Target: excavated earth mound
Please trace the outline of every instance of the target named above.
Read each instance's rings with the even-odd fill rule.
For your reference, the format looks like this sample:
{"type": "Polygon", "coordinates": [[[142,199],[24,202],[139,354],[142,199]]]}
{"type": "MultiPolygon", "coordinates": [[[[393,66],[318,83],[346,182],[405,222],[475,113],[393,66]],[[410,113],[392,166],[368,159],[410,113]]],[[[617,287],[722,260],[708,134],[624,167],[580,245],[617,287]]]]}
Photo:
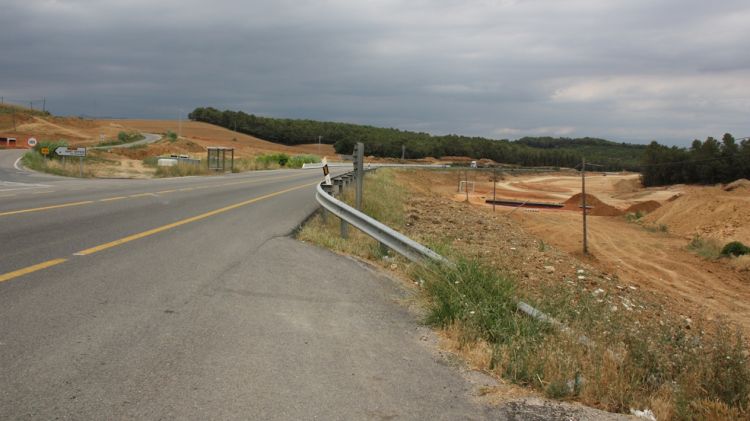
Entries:
{"type": "Polygon", "coordinates": [[[732,191],[740,189],[749,190],[750,190],[750,180],[745,179],[743,178],[744,179],[739,179],[735,181],[724,186],[723,190],[726,191],[732,191]]]}
{"type": "Polygon", "coordinates": [[[733,241],[750,242],[750,190],[738,187],[730,191],[726,191],[720,187],[706,187],[694,189],[687,192],[678,199],[667,203],[663,206],[644,217],[644,221],[668,226],[669,232],[677,234],[689,239],[695,236],[711,237],[724,242],[733,241]]]}
{"type": "Polygon", "coordinates": [[[632,205],[625,210],[626,213],[634,213],[639,212],[650,213],[654,211],[662,206],[659,202],[652,200],[643,202],[632,205]]]}
{"type": "MultiPolygon", "coordinates": [[[[588,213],[589,215],[600,216],[618,216],[623,215],[623,211],[605,203],[600,200],[595,196],[590,194],[586,194],[587,207],[591,207],[588,213]]],[[[580,211],[582,203],[582,194],[580,193],[574,195],[566,201],[565,200],[563,209],[575,211],[580,211]]]]}

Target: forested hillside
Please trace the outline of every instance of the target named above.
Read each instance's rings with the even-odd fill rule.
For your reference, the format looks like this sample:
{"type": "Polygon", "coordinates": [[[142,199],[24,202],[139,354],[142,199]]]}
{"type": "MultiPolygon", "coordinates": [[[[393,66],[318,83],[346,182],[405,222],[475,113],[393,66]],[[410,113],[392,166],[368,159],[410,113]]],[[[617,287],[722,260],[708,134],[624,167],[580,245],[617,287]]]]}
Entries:
{"type": "Polygon", "coordinates": [[[695,139],[690,148],[669,147],[653,142],[647,147],[643,156],[642,172],[644,185],[649,186],[684,183],[697,184],[710,184],[731,182],[739,178],[750,178],[750,139],[746,138],[738,144],[733,136],[727,132],[723,137],[721,142],[709,136],[704,142],[695,139]]]}
{"type": "Polygon", "coordinates": [[[218,125],[267,140],[290,145],[317,142],[320,135],[323,143],[333,144],[337,152],[343,154],[351,153],[356,142],[364,142],[366,154],[382,157],[401,157],[404,145],[406,159],[430,157],[440,158],[446,156],[466,156],[478,159],[487,158],[501,163],[534,166],[575,167],[584,156],[588,161],[603,165],[605,170],[638,170],[645,146],[611,142],[603,139],[589,138],[572,139],[568,138],[524,138],[517,141],[501,140],[455,135],[434,136],[426,133],[343,123],[261,117],[239,111],[222,111],[209,107],[196,109],[188,115],[190,119],[218,125]]]}

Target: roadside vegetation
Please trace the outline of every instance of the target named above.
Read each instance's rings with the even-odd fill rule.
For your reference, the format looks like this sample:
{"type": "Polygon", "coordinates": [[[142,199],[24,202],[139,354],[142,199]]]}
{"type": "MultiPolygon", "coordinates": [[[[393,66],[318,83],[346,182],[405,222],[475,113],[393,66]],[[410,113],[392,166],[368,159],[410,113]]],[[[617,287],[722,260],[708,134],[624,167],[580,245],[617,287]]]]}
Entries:
{"type": "MultiPolygon", "coordinates": [[[[67,147],[68,143],[64,140],[50,141],[45,140],[40,142],[33,148],[24,154],[22,158],[22,164],[27,168],[37,171],[61,176],[72,177],[81,177],[79,158],[75,157],[69,157],[65,160],[53,152],[59,147],[67,147]],[[40,151],[45,147],[49,149],[49,153],[46,158],[40,151]]],[[[89,153],[84,159],[83,178],[95,177],[88,164],[103,163],[118,165],[117,161],[107,160],[89,153]]]]}
{"type": "Polygon", "coordinates": [[[96,146],[113,146],[127,144],[139,141],[145,138],[143,135],[137,132],[130,132],[120,131],[117,136],[117,139],[101,142],[96,146]]]}
{"type": "MultiPolygon", "coordinates": [[[[349,226],[349,239],[339,238],[339,220],[330,214],[325,219],[318,213],[298,233],[299,239],[371,260],[392,270],[397,270],[418,287],[427,311],[425,322],[442,330],[455,342],[455,351],[477,368],[493,373],[514,383],[537,390],[551,398],[580,401],[585,404],[615,412],[629,413],[631,409],[652,409],[660,420],[724,420],[747,419],[750,415],[750,364],[747,345],[740,331],[725,321],[705,322],[667,313],[644,295],[637,306],[629,299],[597,289],[571,288],[572,282],[543,282],[534,288],[526,288],[517,275],[496,266],[492,256],[476,256],[448,238],[431,238],[428,245],[453,261],[455,266],[417,266],[381,249],[375,241],[349,226]],[[518,300],[526,301],[568,327],[563,330],[515,311],[518,300]]],[[[392,170],[379,170],[365,180],[364,212],[406,234],[418,237],[403,220],[409,192],[395,183],[392,170]]],[[[342,199],[352,202],[351,192],[346,192],[342,199]]],[[[735,244],[731,249],[743,250],[735,244]]]]}

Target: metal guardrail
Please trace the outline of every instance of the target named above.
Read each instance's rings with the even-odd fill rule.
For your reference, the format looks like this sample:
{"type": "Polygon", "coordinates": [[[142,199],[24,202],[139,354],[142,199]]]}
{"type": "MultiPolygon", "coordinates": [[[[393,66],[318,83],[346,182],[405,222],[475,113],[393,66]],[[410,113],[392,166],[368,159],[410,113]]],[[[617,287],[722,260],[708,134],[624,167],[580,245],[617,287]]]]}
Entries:
{"type": "MultiPolygon", "coordinates": [[[[338,176],[333,179],[334,185],[324,185],[324,181],[317,185],[316,199],[323,208],[365,233],[376,240],[414,262],[421,263],[428,261],[454,266],[452,262],[439,254],[382,223],[337,199],[333,195],[333,190],[339,186],[342,188],[348,181],[356,177],[355,172],[350,172],[338,176]]],[[[517,301],[516,309],[537,320],[548,323],[568,334],[574,334],[570,329],[557,320],[523,301],[517,301]]],[[[586,336],[580,335],[577,339],[582,344],[587,346],[592,343],[586,336]]]]}
{"type": "MultiPolygon", "coordinates": [[[[369,163],[365,164],[365,168],[379,168],[383,167],[406,168],[450,168],[451,166],[447,164],[402,164],[380,163],[369,163]]],[[[353,168],[353,163],[328,163],[327,165],[331,168],[353,168]]],[[[320,163],[304,163],[302,169],[319,169],[324,166],[320,163]]]]}
{"type": "Polygon", "coordinates": [[[447,263],[447,259],[426,247],[350,206],[334,197],[324,190],[323,183],[317,185],[316,200],[328,211],[352,225],[386,246],[403,255],[414,262],[421,262],[425,260],[432,260],[447,263]]]}

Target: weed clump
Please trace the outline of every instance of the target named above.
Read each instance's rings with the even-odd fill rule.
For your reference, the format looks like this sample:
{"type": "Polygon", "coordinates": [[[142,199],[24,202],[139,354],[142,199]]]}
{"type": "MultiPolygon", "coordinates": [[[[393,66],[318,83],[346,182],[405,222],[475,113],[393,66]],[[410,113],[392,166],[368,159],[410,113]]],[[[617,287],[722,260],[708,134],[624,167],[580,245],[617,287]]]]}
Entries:
{"type": "Polygon", "coordinates": [[[695,235],[691,240],[687,247],[687,249],[697,254],[705,259],[711,260],[716,259],[722,254],[721,246],[716,240],[709,238],[704,238],[699,235],[695,235]]]}

